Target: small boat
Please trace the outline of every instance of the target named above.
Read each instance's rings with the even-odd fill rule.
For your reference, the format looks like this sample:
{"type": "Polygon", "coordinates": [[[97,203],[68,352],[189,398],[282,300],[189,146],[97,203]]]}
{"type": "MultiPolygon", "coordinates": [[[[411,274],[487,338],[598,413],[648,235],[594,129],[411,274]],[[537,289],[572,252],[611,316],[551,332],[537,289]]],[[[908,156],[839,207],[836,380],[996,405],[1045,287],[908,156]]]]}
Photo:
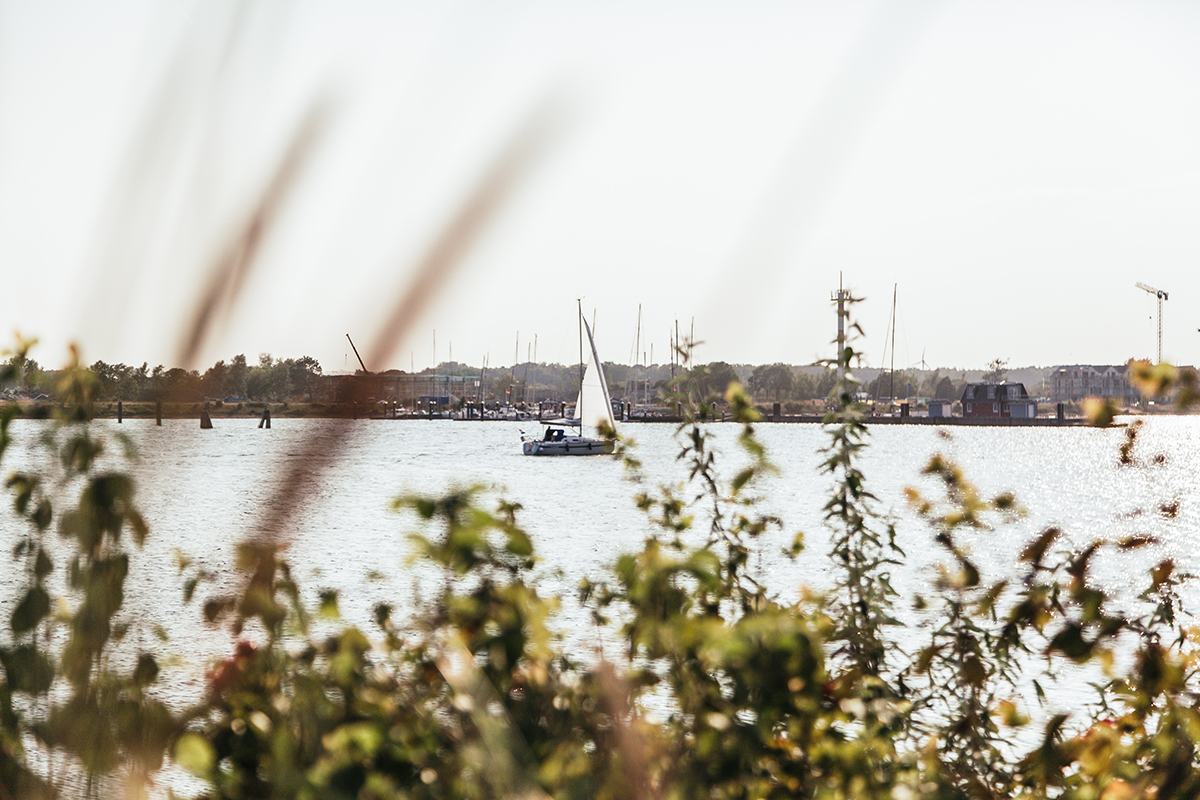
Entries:
{"type": "Polygon", "coordinates": [[[615,425],[609,393],[600,360],[597,354],[591,330],[580,311],[581,332],[580,336],[582,365],[582,334],[586,331],[590,349],[590,358],[580,380],[580,388],[572,419],[563,419],[542,422],[546,429],[541,438],[522,436],[523,455],[542,456],[577,456],[611,454],[615,447],[615,442],[604,438],[595,438],[584,435],[584,425],[597,429],[602,423],[615,430],[615,425]]]}

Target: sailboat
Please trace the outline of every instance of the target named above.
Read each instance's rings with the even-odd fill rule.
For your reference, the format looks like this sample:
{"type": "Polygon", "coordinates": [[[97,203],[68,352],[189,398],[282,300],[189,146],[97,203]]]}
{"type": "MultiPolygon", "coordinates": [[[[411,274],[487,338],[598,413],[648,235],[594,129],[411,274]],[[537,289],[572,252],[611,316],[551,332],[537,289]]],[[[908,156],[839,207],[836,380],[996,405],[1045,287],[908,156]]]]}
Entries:
{"type": "Polygon", "coordinates": [[[573,418],[543,422],[545,430],[541,438],[522,437],[524,455],[547,456],[576,456],[610,454],[614,451],[615,441],[585,436],[585,426],[597,429],[603,424],[615,430],[615,425],[609,393],[590,327],[580,311],[579,316],[581,327],[580,340],[582,364],[582,343],[585,330],[590,348],[590,358],[581,376],[580,387],[573,418]]]}

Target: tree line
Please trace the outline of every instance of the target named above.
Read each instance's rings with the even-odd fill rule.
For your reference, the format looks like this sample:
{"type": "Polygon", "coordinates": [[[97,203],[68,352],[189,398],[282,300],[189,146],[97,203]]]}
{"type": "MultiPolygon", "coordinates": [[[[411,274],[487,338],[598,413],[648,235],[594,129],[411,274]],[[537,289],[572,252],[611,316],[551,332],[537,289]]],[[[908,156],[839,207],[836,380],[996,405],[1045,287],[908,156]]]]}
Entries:
{"type": "MultiPolygon", "coordinates": [[[[298,399],[316,399],[324,395],[321,365],[311,357],[277,359],[265,353],[259,356],[257,364],[249,364],[244,354],[235,355],[229,362],[219,361],[203,372],[176,367],[168,369],[161,364],[152,368],[145,362],[139,368],[122,363],[110,364],[99,359],[83,370],[95,381],[95,399],[101,401],[153,402],[158,401],[191,402],[207,399],[227,399],[276,402],[298,399]]],[[[20,376],[16,383],[25,394],[62,400],[62,370],[46,370],[34,359],[15,355],[4,364],[20,376]]]]}
{"type": "MultiPolygon", "coordinates": [[[[309,356],[278,358],[263,352],[255,365],[242,353],[203,370],[113,364],[98,360],[86,368],[98,383],[96,399],[111,402],[122,400],[129,402],[231,400],[265,402],[329,402],[337,395],[317,360],[309,356]]],[[[757,404],[800,402],[827,398],[836,386],[837,371],[826,366],[798,366],[779,363],[752,365],[716,361],[690,369],[670,364],[635,366],[605,362],[604,369],[613,400],[636,403],[658,402],[673,381],[695,374],[703,389],[719,394],[731,382],[741,382],[757,404]]],[[[388,369],[382,376],[419,375],[471,376],[481,380],[486,401],[516,404],[546,400],[570,400],[578,390],[580,366],[529,362],[491,370],[457,362],[444,362],[416,373],[388,369]]],[[[965,383],[935,370],[926,373],[881,371],[877,378],[864,383],[861,390],[870,397],[914,397],[958,399],[965,383]]],[[[35,359],[12,357],[6,364],[22,373],[18,383],[25,394],[58,399],[59,370],[46,370],[35,359]]],[[[1003,379],[1003,363],[992,362],[991,378],[1003,379]]]]}

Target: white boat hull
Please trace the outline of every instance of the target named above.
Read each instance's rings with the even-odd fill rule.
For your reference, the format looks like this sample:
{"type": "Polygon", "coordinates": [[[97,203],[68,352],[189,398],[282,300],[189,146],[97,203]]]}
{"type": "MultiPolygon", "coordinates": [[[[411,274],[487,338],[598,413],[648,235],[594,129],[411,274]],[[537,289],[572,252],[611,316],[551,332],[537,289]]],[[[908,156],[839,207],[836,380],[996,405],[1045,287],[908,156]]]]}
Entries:
{"type": "Polygon", "coordinates": [[[556,441],[524,441],[523,446],[523,455],[544,456],[580,456],[613,454],[615,442],[606,440],[577,437],[569,437],[556,441]]]}

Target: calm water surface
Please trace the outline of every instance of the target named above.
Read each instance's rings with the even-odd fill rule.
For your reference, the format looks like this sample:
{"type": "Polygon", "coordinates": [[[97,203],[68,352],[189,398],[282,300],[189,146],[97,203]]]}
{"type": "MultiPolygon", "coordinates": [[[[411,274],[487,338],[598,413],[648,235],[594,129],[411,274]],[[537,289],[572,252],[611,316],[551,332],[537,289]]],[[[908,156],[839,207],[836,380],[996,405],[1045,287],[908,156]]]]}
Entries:
{"type": "MultiPolygon", "coordinates": [[[[620,465],[604,458],[529,458],[520,453],[519,431],[537,424],[500,422],[276,420],[269,431],[250,420],[216,420],[214,430],[201,431],[192,420],[97,422],[103,428],[128,435],[141,456],[134,466],[140,503],[153,532],[130,575],[129,613],[168,629],[176,689],[182,697],[199,690],[203,667],[228,650],[228,638],[201,623],[199,606],[182,604],[176,554],[182,551],[216,573],[216,588],[236,588],[235,546],[270,510],[280,510],[280,488],[289,478],[302,482],[284,534],[295,573],[311,598],[322,588],[339,589],[344,616],[363,625],[379,600],[407,609],[419,602],[421,570],[408,562],[415,520],[390,510],[391,499],[408,493],[435,494],[453,486],[476,483],[523,506],[520,519],[531,533],[542,560],[542,588],[570,595],[582,576],[599,577],[618,554],[635,548],[652,529],[630,500],[633,490],[620,465]],[[321,469],[303,460],[313,448],[336,456],[321,469]]],[[[876,426],[862,465],[882,511],[896,517],[900,543],[910,558],[893,581],[905,598],[925,590],[941,557],[927,528],[905,508],[904,488],[912,485],[934,494],[937,488],[918,474],[931,455],[941,452],[958,462],[985,493],[1013,490],[1029,512],[1022,521],[972,535],[971,546],[987,576],[1011,574],[1019,549],[1047,524],[1063,526],[1070,544],[1147,532],[1161,539],[1153,550],[1099,562],[1098,578],[1117,593],[1142,589],[1144,569],[1166,555],[1197,573],[1200,418],[1149,419],[1135,452],[1142,464],[1123,468],[1116,463],[1121,429],[960,427],[876,426]],[[1178,502],[1178,514],[1170,520],[1156,511],[1167,502],[1178,502]]],[[[783,518],[785,528],[764,540],[753,566],[773,590],[785,596],[829,585],[822,509],[831,481],[818,470],[827,434],[817,425],[763,424],[757,429],[779,471],[762,486],[766,509],[783,518]],[[807,549],[796,562],[781,556],[797,532],[804,532],[807,549]]],[[[675,482],[684,478],[672,425],[627,425],[653,482],[675,482]]],[[[47,423],[19,421],[12,426],[17,442],[0,466],[6,473],[34,459],[34,441],[47,423]]],[[[712,427],[731,476],[740,460],[733,425],[712,427]]],[[[576,643],[591,640],[584,617],[568,601],[559,626],[576,643]]],[[[9,542],[24,532],[9,514],[0,519],[0,537],[9,542]]],[[[7,615],[17,577],[8,569],[0,590],[7,615]]]]}

